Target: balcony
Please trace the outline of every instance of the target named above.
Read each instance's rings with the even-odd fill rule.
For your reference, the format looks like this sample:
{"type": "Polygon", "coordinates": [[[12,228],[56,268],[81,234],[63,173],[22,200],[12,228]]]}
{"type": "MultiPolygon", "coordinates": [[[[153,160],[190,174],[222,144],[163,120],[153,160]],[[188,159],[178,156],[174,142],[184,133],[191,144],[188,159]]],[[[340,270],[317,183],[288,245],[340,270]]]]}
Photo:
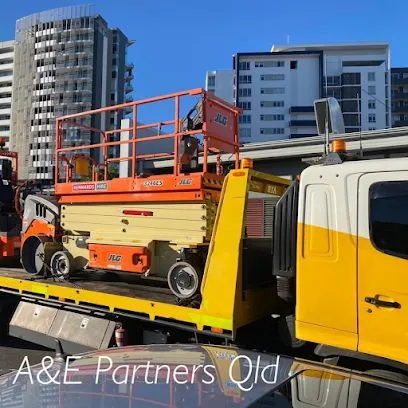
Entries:
{"type": "Polygon", "coordinates": [[[408,85],[408,78],[398,78],[396,79],[392,78],[391,80],[391,84],[392,86],[399,85],[408,85]]]}
{"type": "MultiPolygon", "coordinates": [[[[11,115],[11,106],[9,107],[1,108],[0,106],[0,115],[11,115]]],[[[1,98],[0,100],[1,102],[1,98]]]]}
{"type": "Polygon", "coordinates": [[[7,60],[13,60],[14,58],[14,52],[12,51],[8,52],[6,52],[1,54],[1,58],[0,59],[2,60],[6,59],[7,60]]]}
{"type": "Polygon", "coordinates": [[[12,98],[10,97],[1,97],[1,94],[0,96],[0,104],[11,104],[12,100],[12,98]]]}
{"type": "Polygon", "coordinates": [[[13,75],[7,75],[3,76],[0,76],[0,82],[12,82],[13,78],[13,75]]]}
{"type": "Polygon", "coordinates": [[[291,106],[289,109],[289,113],[314,113],[314,107],[312,106],[291,106]]]}
{"type": "Polygon", "coordinates": [[[307,134],[301,133],[303,134],[290,134],[290,139],[302,138],[309,137],[314,137],[318,135],[314,134],[311,134],[313,133],[307,134]]]}
{"type": "Polygon", "coordinates": [[[133,92],[134,89],[132,85],[126,85],[125,89],[125,93],[127,94],[133,92]]]}
{"type": "Polygon", "coordinates": [[[396,106],[394,107],[393,105],[392,109],[392,113],[396,114],[401,113],[408,113],[408,106],[396,106]]]}
{"type": "Polygon", "coordinates": [[[399,99],[408,99],[408,92],[395,92],[392,96],[392,97],[394,100],[399,99]]]}
{"type": "Polygon", "coordinates": [[[393,123],[393,127],[403,127],[408,126],[408,120],[398,120],[400,121],[396,121],[393,123]]]}
{"type": "Polygon", "coordinates": [[[292,127],[315,127],[316,125],[316,124],[315,120],[292,120],[289,122],[289,126],[292,127]]]}

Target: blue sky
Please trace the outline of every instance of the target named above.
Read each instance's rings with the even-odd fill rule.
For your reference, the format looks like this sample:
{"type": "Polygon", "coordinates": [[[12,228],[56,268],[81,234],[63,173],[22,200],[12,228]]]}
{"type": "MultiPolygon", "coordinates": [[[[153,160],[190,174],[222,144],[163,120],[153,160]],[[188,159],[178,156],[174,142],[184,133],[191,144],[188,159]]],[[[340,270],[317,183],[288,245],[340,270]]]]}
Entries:
{"type": "Polygon", "coordinates": [[[362,41],[390,41],[392,66],[408,65],[408,57],[406,53],[405,30],[407,24],[408,4],[405,0],[395,0],[391,2],[367,0],[308,1],[302,0],[283,1],[275,0],[208,0],[202,1],[184,0],[109,0],[92,2],[71,0],[42,0],[32,1],[15,0],[3,5],[0,20],[0,40],[14,38],[15,19],[36,12],[72,4],[94,4],[98,12],[113,26],[119,26],[135,43],[129,50],[129,60],[135,64],[135,98],[141,98],[191,88],[204,86],[205,73],[207,69],[231,68],[232,54],[238,51],[268,51],[273,43],[287,43],[288,34],[291,43],[343,42],[362,41]]]}

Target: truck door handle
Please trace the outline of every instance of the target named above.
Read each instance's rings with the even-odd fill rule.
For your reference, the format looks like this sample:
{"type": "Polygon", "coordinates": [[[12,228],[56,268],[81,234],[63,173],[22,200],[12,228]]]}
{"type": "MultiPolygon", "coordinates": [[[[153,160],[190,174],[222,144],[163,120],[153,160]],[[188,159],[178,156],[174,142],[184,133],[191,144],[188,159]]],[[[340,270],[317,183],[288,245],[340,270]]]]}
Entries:
{"type": "Polygon", "coordinates": [[[378,297],[365,297],[365,302],[379,307],[390,308],[394,308],[399,309],[401,308],[401,304],[398,302],[391,302],[379,300],[378,297]]]}

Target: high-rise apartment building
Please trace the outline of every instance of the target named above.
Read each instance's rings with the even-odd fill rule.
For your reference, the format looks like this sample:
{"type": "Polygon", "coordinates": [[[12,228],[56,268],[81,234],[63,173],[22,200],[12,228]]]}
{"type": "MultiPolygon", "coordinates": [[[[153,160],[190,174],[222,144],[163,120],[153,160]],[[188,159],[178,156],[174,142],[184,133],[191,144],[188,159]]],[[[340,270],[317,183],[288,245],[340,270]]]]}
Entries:
{"type": "MultiPolygon", "coordinates": [[[[345,44],[297,45],[273,46],[271,52],[239,53],[233,56],[233,68],[230,72],[233,84],[230,94],[235,104],[243,109],[240,119],[240,140],[245,143],[312,136],[317,134],[313,105],[314,100],[328,96],[335,97],[341,104],[347,132],[375,129],[390,127],[391,112],[389,80],[390,76],[389,47],[387,43],[345,44]]],[[[209,77],[214,85],[212,88],[217,96],[228,95],[223,81],[218,78],[217,71],[208,71],[206,81],[208,90],[209,77]]]]}
{"type": "Polygon", "coordinates": [[[11,116],[12,91],[13,73],[14,49],[14,41],[4,41],[0,43],[0,137],[5,139],[6,143],[6,147],[9,147],[10,136],[11,116]]]}
{"type": "Polygon", "coordinates": [[[400,68],[391,68],[391,83],[392,91],[391,89],[392,111],[392,127],[408,126],[408,67],[402,67],[400,68]]]}
{"type": "MultiPolygon", "coordinates": [[[[52,183],[53,177],[55,138],[55,118],[61,116],[121,103],[130,98],[133,65],[126,65],[126,48],[131,44],[119,28],[110,29],[106,21],[94,11],[93,6],[72,6],[38,13],[17,20],[15,49],[12,118],[12,148],[21,156],[19,169],[21,178],[38,179],[45,183],[52,183]]],[[[65,145],[86,145],[92,142],[99,141],[100,135],[83,128],[74,132],[66,130],[63,136],[65,145]]],[[[93,123],[89,118],[81,119],[82,125],[98,128],[119,128],[122,117],[103,114],[97,119],[98,123],[93,123]]]]}

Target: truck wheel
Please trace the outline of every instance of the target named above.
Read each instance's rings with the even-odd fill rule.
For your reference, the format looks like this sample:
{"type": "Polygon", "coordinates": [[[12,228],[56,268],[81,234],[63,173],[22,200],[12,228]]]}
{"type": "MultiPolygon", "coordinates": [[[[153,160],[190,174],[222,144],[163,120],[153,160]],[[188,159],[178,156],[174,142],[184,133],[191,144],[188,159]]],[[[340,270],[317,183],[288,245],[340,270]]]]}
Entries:
{"type": "Polygon", "coordinates": [[[300,348],[306,345],[307,343],[306,341],[297,339],[295,335],[295,315],[282,316],[284,317],[279,318],[278,325],[278,331],[279,337],[285,346],[292,348],[300,348]]]}
{"type": "Polygon", "coordinates": [[[190,298],[196,294],[199,290],[201,281],[202,274],[200,270],[191,264],[187,262],[177,262],[171,266],[168,273],[168,285],[171,290],[178,298],[182,299],[186,299],[190,298]]]}
{"type": "Polygon", "coordinates": [[[61,280],[65,280],[69,278],[73,271],[73,258],[71,254],[65,251],[58,251],[52,256],[51,263],[51,272],[53,276],[61,280]]]}

